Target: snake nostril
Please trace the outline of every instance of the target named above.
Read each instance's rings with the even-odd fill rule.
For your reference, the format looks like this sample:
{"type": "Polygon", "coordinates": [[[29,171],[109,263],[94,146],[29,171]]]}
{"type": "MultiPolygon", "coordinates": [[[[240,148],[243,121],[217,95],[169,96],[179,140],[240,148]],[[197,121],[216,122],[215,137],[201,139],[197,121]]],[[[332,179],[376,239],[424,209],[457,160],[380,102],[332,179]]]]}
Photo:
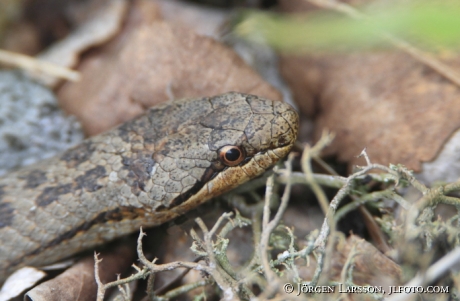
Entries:
{"type": "Polygon", "coordinates": [[[287,144],[288,143],[287,139],[283,136],[281,136],[278,140],[278,144],[279,146],[283,146],[287,144]]]}

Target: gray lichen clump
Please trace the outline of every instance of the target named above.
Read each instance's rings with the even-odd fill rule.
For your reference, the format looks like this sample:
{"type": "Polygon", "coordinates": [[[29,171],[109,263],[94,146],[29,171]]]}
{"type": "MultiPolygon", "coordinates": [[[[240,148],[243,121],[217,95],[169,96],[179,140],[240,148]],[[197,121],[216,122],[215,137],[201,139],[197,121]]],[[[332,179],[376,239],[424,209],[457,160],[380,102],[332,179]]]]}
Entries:
{"type": "Polygon", "coordinates": [[[52,92],[17,72],[0,72],[0,176],[8,171],[47,158],[80,142],[84,137],[79,124],[74,117],[65,115],[59,108],[55,97],[52,92]]]}

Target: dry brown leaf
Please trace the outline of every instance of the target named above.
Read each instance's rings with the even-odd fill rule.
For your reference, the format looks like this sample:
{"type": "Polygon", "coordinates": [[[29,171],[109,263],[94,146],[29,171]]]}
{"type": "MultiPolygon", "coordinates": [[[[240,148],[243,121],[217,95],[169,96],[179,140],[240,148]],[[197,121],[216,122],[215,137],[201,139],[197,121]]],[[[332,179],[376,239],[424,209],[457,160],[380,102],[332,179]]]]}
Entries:
{"type": "Polygon", "coordinates": [[[0,41],[0,48],[4,49],[9,51],[16,52],[28,55],[35,55],[40,50],[40,46],[38,30],[31,23],[23,22],[11,27],[0,41]]]}
{"type": "MultiPolygon", "coordinates": [[[[96,299],[97,286],[95,281],[94,268],[94,260],[93,255],[89,255],[58,276],[50,280],[39,285],[28,292],[26,296],[35,301],[67,301],[84,301],[96,299]]],[[[127,244],[119,244],[116,249],[109,252],[102,253],[99,257],[103,261],[99,263],[99,275],[101,280],[104,284],[116,279],[116,275],[123,272],[132,264],[135,254],[134,248],[127,244]]]]}
{"type": "Polygon", "coordinates": [[[140,114],[147,108],[172,98],[210,96],[229,91],[236,91],[254,94],[276,100],[282,99],[280,94],[247,65],[242,60],[234,51],[210,38],[200,36],[185,28],[177,26],[171,26],[163,22],[155,22],[150,25],[144,25],[134,30],[134,34],[124,41],[122,50],[113,49],[108,53],[102,51],[84,61],[81,66],[82,80],[78,83],[67,83],[57,94],[65,111],[76,116],[82,123],[86,133],[92,136],[140,114]]]}
{"type": "Polygon", "coordinates": [[[0,46],[14,53],[36,55],[38,51],[42,51],[37,57],[36,63],[25,63],[26,58],[19,59],[24,63],[18,64],[18,57],[4,63],[25,70],[43,84],[53,88],[64,78],[70,80],[78,80],[78,74],[62,70],[58,72],[57,67],[72,68],[78,63],[81,53],[93,47],[105,43],[118,33],[124,21],[129,4],[129,0],[105,0],[85,1],[71,0],[65,1],[42,0],[38,1],[26,1],[21,8],[21,18],[11,25],[11,30],[7,31],[4,38],[0,40],[0,46]],[[54,45],[48,45],[54,41],[54,45]],[[43,50],[44,46],[49,48],[43,50]]]}
{"type": "MultiPolygon", "coordinates": [[[[82,52],[90,48],[104,43],[114,36],[119,30],[126,14],[128,3],[126,0],[108,0],[106,4],[94,13],[95,14],[64,39],[54,44],[42,53],[38,55],[38,59],[54,63],[60,66],[70,68],[74,67],[78,63],[79,56],[82,52]]],[[[55,87],[59,83],[59,79],[54,77],[44,76],[39,80],[46,85],[51,87],[55,87]]]]}
{"type": "MultiPolygon", "coordinates": [[[[384,286],[397,285],[401,283],[402,272],[401,267],[392,260],[383,254],[370,243],[356,235],[352,235],[347,238],[345,243],[337,245],[338,256],[337,261],[333,260],[331,261],[334,266],[338,263],[342,263],[335,267],[341,269],[354,245],[356,245],[356,256],[354,259],[354,266],[353,281],[357,284],[365,285],[366,284],[378,286],[384,286]]],[[[384,287],[384,291],[389,291],[388,287],[384,287]]]]}
{"type": "MultiPolygon", "coordinates": [[[[321,55],[300,57],[286,56],[282,58],[281,67],[283,75],[293,90],[298,105],[304,113],[315,118],[316,125],[315,134],[317,139],[321,134],[322,130],[326,128],[336,133],[336,138],[327,151],[328,155],[336,154],[340,160],[362,165],[364,160],[356,158],[365,147],[373,162],[384,164],[400,163],[416,171],[421,170],[421,162],[432,161],[449,136],[460,127],[460,108],[458,100],[460,96],[460,89],[431,69],[425,66],[408,55],[397,52],[362,53],[343,55],[321,55]]],[[[454,69],[460,67],[459,59],[449,62],[454,69]]]]}
{"type": "Polygon", "coordinates": [[[36,268],[26,266],[16,271],[8,277],[8,278],[3,284],[0,291],[0,300],[9,300],[20,296],[23,292],[32,287],[39,281],[46,277],[46,273],[36,268]]]}
{"type": "Polygon", "coordinates": [[[161,14],[164,20],[171,24],[182,26],[193,29],[194,32],[198,34],[212,37],[218,39],[223,25],[227,20],[231,12],[230,10],[214,8],[196,4],[177,0],[152,0],[161,8],[161,14]]]}

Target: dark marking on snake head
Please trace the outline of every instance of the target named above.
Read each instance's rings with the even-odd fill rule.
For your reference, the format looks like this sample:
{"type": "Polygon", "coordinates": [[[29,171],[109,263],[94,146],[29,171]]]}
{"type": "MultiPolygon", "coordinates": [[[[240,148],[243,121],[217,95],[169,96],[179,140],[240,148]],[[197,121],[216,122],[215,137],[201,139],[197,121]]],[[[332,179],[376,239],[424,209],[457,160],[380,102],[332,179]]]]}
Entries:
{"type": "Polygon", "coordinates": [[[24,188],[35,188],[40,185],[46,182],[47,182],[47,180],[46,173],[42,171],[38,170],[33,170],[28,173],[28,174],[18,177],[26,181],[24,188]]]}
{"type": "Polygon", "coordinates": [[[48,187],[47,186],[37,198],[35,202],[37,206],[44,207],[55,201],[59,198],[60,195],[63,195],[68,193],[72,191],[72,184],[65,184],[63,185],[48,187]]]}
{"type": "Polygon", "coordinates": [[[62,160],[66,162],[69,168],[73,168],[88,160],[92,153],[94,152],[95,148],[94,144],[90,141],[85,141],[80,144],[70,149],[63,154],[60,158],[62,160]]]}
{"type": "Polygon", "coordinates": [[[279,146],[283,146],[287,144],[289,141],[287,141],[286,137],[282,136],[278,139],[278,144],[279,146]]]}
{"type": "Polygon", "coordinates": [[[122,163],[125,169],[129,170],[126,181],[131,187],[131,192],[137,196],[141,191],[145,191],[145,184],[150,178],[153,166],[155,163],[154,159],[151,158],[151,156],[145,156],[139,155],[139,158],[132,158],[122,157],[122,163]]]}
{"type": "Polygon", "coordinates": [[[106,176],[106,171],[105,167],[99,165],[94,168],[87,171],[82,175],[77,177],[75,180],[79,187],[85,189],[89,192],[93,192],[98,190],[103,187],[102,186],[97,184],[98,179],[106,176]]]}
{"type": "Polygon", "coordinates": [[[126,123],[118,127],[118,136],[124,141],[131,144],[137,142],[134,137],[138,136],[142,136],[145,142],[145,137],[148,132],[153,132],[151,124],[146,116],[142,116],[142,117],[126,123]]]}
{"type": "Polygon", "coordinates": [[[3,202],[1,203],[0,204],[0,228],[7,227],[11,225],[12,225],[13,220],[14,216],[14,209],[10,204],[9,202],[3,202]]]}
{"type": "Polygon", "coordinates": [[[177,206],[183,203],[188,199],[199,191],[205,184],[218,175],[218,173],[224,169],[226,168],[224,167],[216,169],[215,165],[213,165],[212,166],[206,169],[203,174],[200,181],[198,181],[187,191],[182,193],[174,199],[171,202],[168,207],[168,208],[172,208],[177,206]]]}
{"type": "MultiPolygon", "coordinates": [[[[187,191],[182,193],[174,199],[171,202],[167,208],[168,209],[170,209],[177,206],[182,204],[183,203],[188,199],[199,191],[204,185],[204,183],[200,181],[197,181],[193,187],[187,191]]],[[[162,211],[157,209],[156,209],[158,211],[162,211]]]]}

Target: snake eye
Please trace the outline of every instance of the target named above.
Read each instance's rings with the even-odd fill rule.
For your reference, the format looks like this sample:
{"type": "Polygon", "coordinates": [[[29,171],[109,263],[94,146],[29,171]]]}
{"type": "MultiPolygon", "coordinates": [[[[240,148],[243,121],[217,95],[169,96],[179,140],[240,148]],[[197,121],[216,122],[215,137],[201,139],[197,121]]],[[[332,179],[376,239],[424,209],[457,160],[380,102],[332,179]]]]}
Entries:
{"type": "Polygon", "coordinates": [[[224,146],[218,151],[220,159],[222,163],[228,166],[235,166],[242,162],[244,160],[245,156],[243,149],[237,146],[224,146]]]}

